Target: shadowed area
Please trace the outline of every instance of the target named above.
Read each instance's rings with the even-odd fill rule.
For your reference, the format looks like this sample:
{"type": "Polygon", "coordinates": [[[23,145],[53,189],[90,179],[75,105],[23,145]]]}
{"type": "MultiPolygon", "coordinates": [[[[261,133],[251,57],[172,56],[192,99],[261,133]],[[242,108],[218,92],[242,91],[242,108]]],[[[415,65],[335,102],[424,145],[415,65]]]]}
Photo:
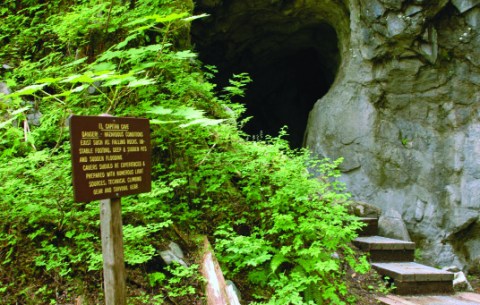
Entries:
{"type": "Polygon", "coordinates": [[[227,19],[220,11],[210,12],[211,16],[193,25],[192,32],[192,39],[200,58],[204,63],[217,66],[219,72],[215,80],[219,88],[226,86],[233,74],[247,72],[254,81],[247,86],[246,97],[241,100],[247,104],[247,116],[254,116],[243,129],[250,135],[276,135],[283,126],[288,125],[288,139],[293,147],[302,147],[309,113],[315,102],[327,92],[334,81],[340,61],[337,36],[335,30],[325,22],[313,21],[300,14],[295,17],[283,18],[280,11],[270,11],[266,13],[250,12],[227,19]]]}

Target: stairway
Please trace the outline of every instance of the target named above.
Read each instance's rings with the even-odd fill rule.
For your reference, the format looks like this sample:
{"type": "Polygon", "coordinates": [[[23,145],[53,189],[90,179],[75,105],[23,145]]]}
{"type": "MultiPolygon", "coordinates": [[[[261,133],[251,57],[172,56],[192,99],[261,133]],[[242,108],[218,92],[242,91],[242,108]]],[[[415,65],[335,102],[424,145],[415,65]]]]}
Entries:
{"type": "Polygon", "coordinates": [[[453,285],[454,274],[450,272],[444,271],[431,267],[420,264],[414,262],[414,257],[415,243],[378,236],[378,218],[360,218],[366,224],[359,233],[359,237],[353,241],[354,245],[363,251],[369,254],[369,258],[373,268],[381,275],[389,278],[394,285],[394,293],[400,295],[454,294],[453,285]]]}

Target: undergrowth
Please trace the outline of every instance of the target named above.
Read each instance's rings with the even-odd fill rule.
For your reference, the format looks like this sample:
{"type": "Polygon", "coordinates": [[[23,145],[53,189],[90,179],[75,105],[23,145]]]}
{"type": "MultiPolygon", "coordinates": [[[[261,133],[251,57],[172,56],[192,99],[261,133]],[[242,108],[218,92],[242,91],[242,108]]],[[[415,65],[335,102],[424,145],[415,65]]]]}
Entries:
{"type": "Polygon", "coordinates": [[[348,196],[338,182],[338,161],[317,160],[305,150],[291,150],[284,138],[286,128],[278,138],[267,137],[260,141],[248,141],[241,128],[244,123],[242,105],[231,102],[233,96],[242,95],[245,84],[251,81],[246,73],[232,76],[231,86],[217,89],[209,80],[216,68],[203,66],[187,44],[189,24],[201,16],[191,16],[192,3],[188,1],[153,0],[104,2],[91,0],[67,1],[7,1],[1,9],[0,56],[3,65],[2,80],[14,93],[0,97],[0,220],[0,303],[5,304],[61,304],[79,302],[93,304],[102,303],[101,255],[98,202],[73,203],[68,119],[71,114],[98,115],[102,113],[150,118],[153,150],[152,192],[122,198],[129,304],[204,304],[203,284],[198,271],[198,258],[192,254],[188,257],[189,267],[164,265],[158,254],[170,240],[178,240],[191,254],[196,252],[195,240],[200,234],[210,238],[227,277],[238,283],[250,294],[244,297],[252,304],[341,304],[355,302],[348,294],[345,278],[347,270],[363,273],[369,269],[365,259],[357,257],[349,245],[360,225],[345,209],[348,196]]]}

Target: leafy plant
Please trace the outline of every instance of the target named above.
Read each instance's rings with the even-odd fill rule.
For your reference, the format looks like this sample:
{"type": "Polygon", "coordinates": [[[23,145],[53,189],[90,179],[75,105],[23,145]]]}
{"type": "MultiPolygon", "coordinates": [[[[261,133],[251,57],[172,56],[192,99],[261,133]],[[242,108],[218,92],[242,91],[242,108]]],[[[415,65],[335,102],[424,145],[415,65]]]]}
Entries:
{"type": "Polygon", "coordinates": [[[79,297],[84,297],[91,303],[100,303],[101,275],[98,204],[94,202],[82,204],[74,203],[72,197],[68,119],[71,114],[95,115],[108,113],[119,116],[142,116],[151,120],[153,151],[152,192],[122,198],[126,267],[143,286],[136,289],[130,285],[130,302],[136,304],[161,304],[163,297],[190,304],[200,292],[202,282],[195,264],[190,267],[158,267],[158,252],[168,240],[180,238],[191,250],[195,248],[193,236],[204,234],[215,238],[215,248],[227,274],[235,279],[246,279],[258,304],[341,304],[348,301],[344,278],[347,267],[363,272],[368,269],[366,261],[355,256],[349,244],[360,224],[345,211],[344,203],[349,198],[337,181],[339,161],[315,160],[306,150],[292,151],[283,139],[266,136],[250,142],[240,128],[244,106],[231,101],[235,97],[243,97],[245,85],[252,80],[245,74],[234,75],[228,87],[217,89],[209,80],[215,72],[215,67],[202,67],[184,39],[191,22],[206,15],[191,16],[192,1],[149,0],[124,2],[73,1],[8,1],[0,10],[2,18],[0,56],[16,68],[3,71],[2,77],[14,93],[0,97],[0,176],[4,179],[0,185],[0,242],[0,302],[4,304],[25,303],[72,303],[79,297]]]}
{"type": "MultiPolygon", "coordinates": [[[[238,171],[237,182],[245,201],[229,207],[234,211],[216,231],[216,249],[221,253],[220,260],[228,266],[233,275],[247,272],[249,281],[272,294],[262,295],[269,300],[257,304],[307,304],[311,301],[318,305],[328,301],[343,305],[342,296],[346,295],[346,286],[340,282],[347,264],[358,272],[368,271],[368,264],[365,259],[357,260],[352,249],[348,247],[348,242],[354,238],[360,225],[353,216],[348,214],[343,204],[349,196],[340,192],[341,186],[333,179],[339,175],[336,169],[339,162],[319,161],[313,160],[306,151],[294,152],[290,151],[286,142],[281,139],[269,139],[268,142],[260,143],[250,146],[235,147],[237,154],[246,158],[233,163],[243,165],[238,171]],[[321,177],[321,181],[304,169],[306,165],[321,177]],[[342,253],[343,260],[338,259],[336,253],[342,253]]],[[[211,156],[220,163],[227,163],[219,156],[211,156]]]]}

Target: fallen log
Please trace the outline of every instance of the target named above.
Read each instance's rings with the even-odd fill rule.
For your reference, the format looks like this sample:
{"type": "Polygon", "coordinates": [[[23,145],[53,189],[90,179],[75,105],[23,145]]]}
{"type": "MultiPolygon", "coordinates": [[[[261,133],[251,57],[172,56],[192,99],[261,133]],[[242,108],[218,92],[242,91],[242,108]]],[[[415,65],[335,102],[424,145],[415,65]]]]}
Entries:
{"type": "Polygon", "coordinates": [[[231,288],[227,287],[226,282],[217,259],[216,259],[210,243],[206,237],[203,238],[203,252],[201,268],[201,272],[206,280],[206,285],[205,290],[208,305],[241,305],[236,294],[231,288]]]}

